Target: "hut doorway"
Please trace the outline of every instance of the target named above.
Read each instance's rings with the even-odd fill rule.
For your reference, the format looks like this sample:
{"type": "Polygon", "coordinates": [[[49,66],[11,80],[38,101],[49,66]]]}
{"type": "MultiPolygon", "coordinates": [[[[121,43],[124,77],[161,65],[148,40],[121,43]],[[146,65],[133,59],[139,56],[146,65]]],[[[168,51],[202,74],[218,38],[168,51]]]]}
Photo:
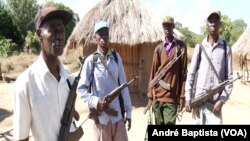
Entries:
{"type": "Polygon", "coordinates": [[[118,51],[122,58],[127,81],[131,80],[135,75],[140,77],[139,78],[139,79],[132,83],[129,87],[130,93],[133,94],[146,95],[147,91],[148,85],[151,69],[153,52],[154,52],[155,44],[145,45],[147,44],[141,44],[133,46],[122,45],[118,45],[112,44],[112,48],[114,48],[118,51]]]}
{"type": "MultiPolygon", "coordinates": [[[[126,45],[119,45],[118,47],[114,45],[114,47],[119,53],[120,54],[123,61],[124,69],[126,76],[127,81],[132,80],[134,76],[138,76],[139,74],[139,52],[139,48],[137,47],[129,47],[126,45]]],[[[131,85],[129,85],[129,89],[130,93],[138,93],[139,91],[139,81],[134,81],[136,82],[131,83],[131,85]]]]}

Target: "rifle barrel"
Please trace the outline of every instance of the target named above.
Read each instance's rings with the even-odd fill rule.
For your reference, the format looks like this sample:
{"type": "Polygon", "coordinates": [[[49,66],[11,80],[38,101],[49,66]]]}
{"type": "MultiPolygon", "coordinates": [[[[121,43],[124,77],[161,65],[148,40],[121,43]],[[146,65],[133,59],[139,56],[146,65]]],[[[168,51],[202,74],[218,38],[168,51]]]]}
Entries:
{"type": "Polygon", "coordinates": [[[203,94],[198,97],[191,100],[191,105],[196,105],[206,101],[208,99],[215,94],[223,90],[225,87],[226,86],[229,84],[230,84],[237,80],[241,78],[243,76],[238,76],[238,77],[230,81],[231,80],[227,80],[223,82],[222,82],[215,86],[207,92],[203,94]]]}

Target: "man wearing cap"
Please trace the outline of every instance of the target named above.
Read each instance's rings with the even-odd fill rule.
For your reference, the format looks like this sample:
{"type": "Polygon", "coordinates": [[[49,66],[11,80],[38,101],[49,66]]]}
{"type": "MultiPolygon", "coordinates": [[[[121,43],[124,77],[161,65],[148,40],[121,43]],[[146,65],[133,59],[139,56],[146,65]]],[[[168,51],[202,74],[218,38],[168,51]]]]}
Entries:
{"type": "Polygon", "coordinates": [[[118,52],[112,52],[110,47],[109,49],[109,24],[105,21],[100,21],[95,24],[94,31],[95,35],[94,36],[96,42],[97,48],[96,52],[92,54],[87,57],[83,68],[80,81],[79,81],[77,93],[79,94],[87,108],[96,110],[100,111],[100,114],[94,117],[93,124],[94,127],[93,132],[94,132],[92,141],[128,141],[127,133],[126,129],[125,124],[128,123],[128,131],[131,126],[131,118],[132,106],[129,91],[126,86],[121,92],[126,113],[124,120],[121,111],[120,104],[121,104],[118,97],[113,100],[110,104],[105,103],[103,100],[104,97],[118,87],[118,85],[126,82],[126,79],[121,57],[118,52]],[[118,115],[113,115],[105,111],[110,110],[117,111],[118,115]]]}
{"type": "Polygon", "coordinates": [[[222,108],[223,104],[227,101],[232,91],[233,85],[231,84],[226,86],[222,92],[216,94],[211,98],[207,101],[201,105],[195,107],[191,107],[190,103],[192,97],[198,97],[205,93],[218,84],[226,80],[233,80],[232,61],[232,55],[231,48],[228,43],[220,38],[219,33],[219,29],[221,25],[221,15],[220,11],[214,11],[208,15],[207,20],[207,25],[208,35],[200,44],[196,45],[188,72],[186,86],[185,85],[186,95],[186,111],[191,113],[191,108],[193,108],[193,113],[192,118],[194,124],[222,124],[222,108]],[[193,96],[191,96],[193,86],[196,90],[193,96]],[[193,84],[196,78],[196,85],[193,84]]]}
{"type": "Polygon", "coordinates": [[[163,40],[154,50],[152,66],[151,71],[150,82],[157,76],[161,74],[163,76],[160,81],[159,79],[156,85],[152,87],[151,82],[148,88],[148,108],[152,103],[152,109],[155,116],[155,124],[160,125],[172,124],[172,125],[176,124],[177,113],[184,107],[185,98],[184,97],[184,87],[186,78],[187,66],[187,52],[185,43],[182,41],[177,39],[173,34],[173,30],[175,27],[174,19],[170,16],[166,16],[163,20],[162,25],[165,36],[163,40]],[[165,72],[163,74],[163,70],[168,70],[165,72]]]}
{"type": "Polygon", "coordinates": [[[58,56],[62,55],[65,42],[65,33],[64,28],[72,20],[72,14],[66,11],[57,9],[53,7],[45,7],[38,11],[35,17],[36,33],[40,43],[41,51],[40,55],[36,61],[18,77],[14,85],[13,92],[13,112],[14,110],[13,123],[14,129],[13,134],[15,140],[29,140],[30,129],[33,136],[36,141],[56,141],[58,138],[59,132],[61,125],[61,121],[68,95],[70,90],[69,85],[74,79],[70,77],[70,73],[60,62],[58,56]]]}

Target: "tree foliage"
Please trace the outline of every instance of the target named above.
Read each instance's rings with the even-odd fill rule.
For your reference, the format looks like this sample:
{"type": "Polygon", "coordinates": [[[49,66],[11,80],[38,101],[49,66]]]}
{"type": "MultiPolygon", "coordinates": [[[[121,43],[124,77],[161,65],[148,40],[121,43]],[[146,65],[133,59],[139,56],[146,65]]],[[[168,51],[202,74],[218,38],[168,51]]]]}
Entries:
{"type": "Polygon", "coordinates": [[[39,53],[41,49],[39,43],[39,42],[36,37],[36,33],[31,31],[28,31],[28,33],[25,39],[25,43],[24,46],[25,52],[37,54],[39,53]]]}
{"type": "Polygon", "coordinates": [[[11,16],[10,16],[5,8],[3,3],[2,2],[1,0],[0,2],[0,22],[1,20],[0,25],[0,36],[1,36],[7,39],[10,39],[17,44],[20,45],[22,40],[21,36],[18,30],[17,29],[17,28],[13,23],[11,16]]]}
{"type": "Polygon", "coordinates": [[[201,41],[202,36],[195,33],[191,31],[186,27],[182,27],[182,24],[178,22],[175,23],[175,28],[181,32],[184,36],[184,40],[187,45],[187,46],[191,47],[195,47],[195,45],[201,41]]]}
{"type": "MultiPolygon", "coordinates": [[[[6,5],[2,4],[2,0],[0,0],[0,36],[2,36],[0,40],[4,40],[1,45],[3,45],[4,44],[6,48],[10,48],[7,52],[12,51],[13,51],[14,48],[18,52],[22,51],[26,51],[30,53],[37,53],[40,51],[40,47],[36,38],[35,31],[36,33],[34,19],[35,15],[39,8],[43,7],[44,5],[39,5],[36,0],[4,0],[6,1],[6,5]],[[17,45],[18,43],[17,47],[13,44],[13,40],[17,45]]],[[[68,11],[74,15],[74,17],[72,21],[65,27],[66,39],[69,37],[74,28],[76,24],[79,20],[79,16],[72,11],[69,7],[67,7],[60,3],[55,3],[52,1],[50,1],[46,3],[45,2],[45,6],[54,6],[60,9],[63,9],[68,11]]],[[[1,51],[5,53],[6,53],[6,51],[1,51]]]]}
{"type": "Polygon", "coordinates": [[[2,56],[6,57],[17,53],[18,47],[16,43],[12,42],[12,41],[11,39],[7,39],[5,38],[0,36],[0,56],[2,56]]]}
{"type": "Polygon", "coordinates": [[[27,33],[27,31],[32,30],[30,31],[35,31],[34,18],[37,11],[39,7],[38,3],[37,5],[37,0],[6,0],[7,2],[7,4],[8,10],[10,14],[15,26],[16,26],[18,30],[21,34],[23,39],[26,37],[27,33]]]}
{"type": "Polygon", "coordinates": [[[229,17],[225,15],[226,16],[222,16],[222,23],[220,28],[219,33],[222,38],[223,39],[231,43],[231,35],[232,37],[231,32],[232,28],[233,30],[233,25],[230,18],[229,17]]]}
{"type": "Polygon", "coordinates": [[[243,21],[245,20],[240,19],[236,19],[238,20],[234,20],[232,23],[233,25],[233,29],[231,31],[232,38],[231,39],[231,44],[235,43],[247,27],[247,24],[243,21]]]}

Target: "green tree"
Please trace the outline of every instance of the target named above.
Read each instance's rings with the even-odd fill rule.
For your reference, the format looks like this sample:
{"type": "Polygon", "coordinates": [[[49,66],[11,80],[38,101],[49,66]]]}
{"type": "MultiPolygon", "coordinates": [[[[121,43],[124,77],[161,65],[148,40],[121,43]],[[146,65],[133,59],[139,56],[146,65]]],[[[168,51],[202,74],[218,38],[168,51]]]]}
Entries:
{"type": "Polygon", "coordinates": [[[229,42],[229,43],[233,43],[231,41],[231,30],[233,29],[233,25],[230,18],[226,15],[224,16],[222,16],[222,25],[221,25],[219,33],[222,38],[223,39],[229,42]]]}
{"type": "Polygon", "coordinates": [[[245,30],[247,27],[247,25],[243,19],[236,19],[238,20],[234,20],[233,23],[234,28],[236,28],[240,30],[245,30]]]}
{"type": "Polygon", "coordinates": [[[38,3],[37,5],[37,0],[6,0],[7,2],[7,4],[8,10],[15,25],[22,36],[23,41],[26,36],[28,31],[31,30],[31,31],[35,31],[34,20],[35,15],[39,7],[38,3]]]}
{"type": "Polygon", "coordinates": [[[175,28],[178,30],[180,30],[182,28],[182,24],[181,23],[177,21],[175,24],[175,28]]]}
{"type": "Polygon", "coordinates": [[[11,41],[13,40],[9,39],[4,38],[6,37],[1,37],[0,35],[0,56],[4,56],[5,57],[18,53],[18,51],[17,53],[18,48],[17,44],[11,41]]]}
{"type": "Polygon", "coordinates": [[[0,22],[1,20],[0,25],[0,36],[1,36],[7,39],[10,39],[17,44],[19,45],[22,43],[20,42],[22,39],[20,33],[18,31],[16,26],[14,26],[13,22],[5,7],[4,3],[1,0],[0,3],[0,22]]]}
{"type": "Polygon", "coordinates": [[[203,36],[202,36],[191,31],[186,27],[183,27],[181,23],[177,21],[175,24],[175,28],[179,31],[184,35],[184,41],[186,42],[187,46],[191,47],[195,47],[195,45],[201,41],[203,36]]]}
{"type": "Polygon", "coordinates": [[[185,39],[184,40],[188,46],[193,47],[195,46],[194,39],[194,34],[186,27],[184,28],[180,28],[179,31],[184,35],[185,39]]]}
{"type": "Polygon", "coordinates": [[[28,31],[28,33],[25,39],[25,41],[24,48],[25,52],[37,54],[39,53],[41,49],[39,43],[39,42],[36,37],[36,33],[31,31],[28,31]]]}
{"type": "Polygon", "coordinates": [[[231,41],[230,43],[233,44],[235,43],[247,27],[247,25],[244,20],[240,19],[236,19],[238,20],[234,20],[232,23],[233,25],[233,29],[231,31],[231,36],[232,34],[231,41]]]}

